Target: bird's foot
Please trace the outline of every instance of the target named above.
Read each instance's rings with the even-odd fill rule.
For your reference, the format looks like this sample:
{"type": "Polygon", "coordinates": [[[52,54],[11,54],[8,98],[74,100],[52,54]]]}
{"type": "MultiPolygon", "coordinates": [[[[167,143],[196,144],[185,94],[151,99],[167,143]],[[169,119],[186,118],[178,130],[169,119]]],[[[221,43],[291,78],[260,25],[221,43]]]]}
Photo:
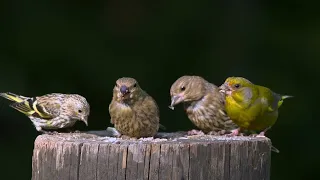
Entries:
{"type": "Polygon", "coordinates": [[[243,133],[240,133],[240,128],[238,128],[230,131],[232,132],[230,134],[226,134],[227,137],[239,136],[243,136],[243,133]]]}
{"type": "Polygon", "coordinates": [[[258,134],[254,134],[251,136],[256,137],[266,137],[265,134],[271,127],[267,127],[266,129],[262,131],[258,134]]]}
{"type": "Polygon", "coordinates": [[[196,135],[205,135],[205,133],[200,130],[196,130],[194,129],[189,131],[188,131],[187,135],[189,136],[196,135]]]}
{"type": "Polygon", "coordinates": [[[120,138],[126,140],[137,140],[137,138],[128,136],[126,135],[121,135],[120,138]]]}
{"type": "Polygon", "coordinates": [[[222,130],[220,131],[211,131],[207,134],[209,135],[213,135],[220,136],[225,134],[226,132],[226,130],[222,130]]]}
{"type": "Polygon", "coordinates": [[[261,132],[260,133],[258,136],[265,137],[265,133],[270,129],[271,129],[271,126],[268,127],[264,130],[261,132]]]}
{"type": "Polygon", "coordinates": [[[40,130],[40,132],[44,134],[51,135],[59,134],[59,132],[55,131],[50,131],[40,130]]]}
{"type": "Polygon", "coordinates": [[[70,133],[81,133],[81,131],[77,130],[73,131],[68,132],[70,133]]]}
{"type": "Polygon", "coordinates": [[[259,135],[257,134],[250,134],[249,137],[257,137],[259,135]]]}
{"type": "Polygon", "coordinates": [[[214,136],[218,135],[218,132],[216,131],[211,131],[206,134],[210,135],[214,135],[214,136]]]}
{"type": "Polygon", "coordinates": [[[68,129],[65,129],[66,132],[71,134],[74,133],[81,133],[81,131],[77,130],[75,130],[67,128],[68,129]]]}
{"type": "Polygon", "coordinates": [[[265,137],[265,132],[263,131],[261,132],[257,135],[254,137],[265,137]]]}
{"type": "Polygon", "coordinates": [[[258,134],[251,134],[248,136],[253,137],[266,137],[265,134],[265,132],[263,131],[258,134]]]}
{"type": "Polygon", "coordinates": [[[146,141],[150,141],[154,139],[154,137],[141,137],[137,140],[146,141]]]}

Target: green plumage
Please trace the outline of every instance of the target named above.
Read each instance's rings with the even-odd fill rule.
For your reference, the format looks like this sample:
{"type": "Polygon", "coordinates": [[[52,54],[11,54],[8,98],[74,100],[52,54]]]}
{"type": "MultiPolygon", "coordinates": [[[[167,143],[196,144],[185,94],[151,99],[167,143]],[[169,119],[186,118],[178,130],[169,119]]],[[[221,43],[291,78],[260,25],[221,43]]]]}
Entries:
{"type": "Polygon", "coordinates": [[[226,105],[225,105],[227,113],[230,117],[237,125],[243,129],[258,131],[262,131],[274,125],[278,117],[278,109],[282,104],[284,99],[288,98],[293,96],[288,96],[280,95],[271,91],[270,89],[262,86],[256,85],[252,83],[246,79],[241,77],[229,77],[225,82],[220,88],[226,90],[226,105]]]}

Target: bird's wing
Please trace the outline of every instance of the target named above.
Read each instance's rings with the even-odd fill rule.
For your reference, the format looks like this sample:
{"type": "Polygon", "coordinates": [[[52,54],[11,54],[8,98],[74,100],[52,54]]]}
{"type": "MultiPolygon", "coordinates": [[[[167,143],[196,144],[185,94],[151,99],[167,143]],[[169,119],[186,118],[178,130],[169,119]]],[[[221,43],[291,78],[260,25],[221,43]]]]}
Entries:
{"type": "Polygon", "coordinates": [[[245,87],[232,93],[232,97],[243,109],[247,109],[250,108],[256,99],[256,98],[253,97],[253,93],[251,88],[249,87],[245,87]]]}
{"type": "Polygon", "coordinates": [[[10,105],[13,108],[29,116],[40,117],[38,118],[47,119],[51,119],[56,117],[59,116],[60,112],[61,103],[59,100],[52,98],[47,98],[44,96],[40,97],[36,97],[30,98],[22,102],[18,103],[14,103],[10,105]]]}
{"type": "MultiPolygon", "coordinates": [[[[151,96],[147,95],[144,102],[148,102],[147,103],[150,107],[154,107],[155,108],[151,108],[150,111],[154,111],[154,115],[155,113],[158,117],[160,115],[159,108],[156,102],[151,96]]],[[[162,125],[161,125],[162,127],[160,128],[166,128],[162,125]]]]}
{"type": "Polygon", "coordinates": [[[263,101],[262,101],[267,107],[266,111],[272,112],[277,110],[278,108],[278,103],[280,99],[281,101],[281,96],[275,93],[274,93],[268,88],[261,86],[257,86],[259,90],[260,96],[263,101]]]}
{"type": "Polygon", "coordinates": [[[256,117],[261,115],[262,114],[266,111],[267,111],[269,106],[268,105],[267,99],[259,97],[247,107],[244,113],[242,113],[241,117],[242,119],[247,121],[251,121],[255,119],[256,119],[256,117]]]}
{"type": "Polygon", "coordinates": [[[281,99],[281,95],[271,92],[270,97],[269,106],[268,110],[271,112],[272,112],[278,109],[278,104],[279,102],[282,98],[281,99]]]}

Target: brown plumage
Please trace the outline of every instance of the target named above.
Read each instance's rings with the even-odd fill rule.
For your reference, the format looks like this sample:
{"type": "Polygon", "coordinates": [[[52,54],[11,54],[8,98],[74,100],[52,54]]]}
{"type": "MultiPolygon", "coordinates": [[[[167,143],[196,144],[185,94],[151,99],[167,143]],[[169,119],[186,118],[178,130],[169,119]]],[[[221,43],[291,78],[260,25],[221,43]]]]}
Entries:
{"type": "Polygon", "coordinates": [[[19,95],[9,92],[5,93],[0,93],[0,96],[14,102],[9,106],[23,113],[28,116],[33,123],[37,131],[45,133],[49,133],[48,129],[55,130],[62,128],[67,128],[71,127],[78,121],[83,121],[88,126],[88,117],[90,113],[90,108],[89,104],[85,98],[77,94],[68,94],[54,93],[48,94],[41,96],[31,97],[27,97],[19,95]]]}
{"type": "Polygon", "coordinates": [[[154,136],[157,132],[159,128],[159,112],[158,107],[154,99],[141,89],[138,83],[135,79],[131,78],[124,77],[117,80],[115,86],[113,90],[113,98],[111,103],[109,106],[109,111],[111,118],[111,122],[120,134],[137,138],[144,137],[149,137],[154,136]]]}
{"type": "Polygon", "coordinates": [[[236,124],[233,123],[231,119],[227,116],[224,108],[225,96],[218,91],[218,87],[210,83],[201,77],[197,76],[182,76],[174,82],[170,89],[171,99],[171,107],[173,110],[173,106],[183,102],[188,117],[193,123],[195,125],[205,133],[209,133],[216,134],[216,133],[223,134],[231,131],[237,128],[236,124]]]}

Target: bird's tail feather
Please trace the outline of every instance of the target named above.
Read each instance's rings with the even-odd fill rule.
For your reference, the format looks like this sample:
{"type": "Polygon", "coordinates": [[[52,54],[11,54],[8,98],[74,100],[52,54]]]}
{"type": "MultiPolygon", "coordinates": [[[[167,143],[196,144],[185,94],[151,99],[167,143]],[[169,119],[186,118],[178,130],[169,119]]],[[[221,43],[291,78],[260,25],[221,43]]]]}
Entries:
{"type": "Polygon", "coordinates": [[[24,101],[20,103],[19,102],[15,103],[13,103],[9,106],[17,110],[22,113],[23,113],[28,116],[32,115],[36,112],[31,108],[33,107],[28,104],[30,102],[26,101],[24,101]]]}
{"type": "Polygon", "coordinates": [[[275,152],[276,153],[280,153],[280,151],[275,147],[271,145],[271,151],[275,152]]]}
{"type": "Polygon", "coordinates": [[[283,100],[289,98],[293,98],[295,96],[287,95],[282,95],[281,98],[283,100]]]}
{"type": "Polygon", "coordinates": [[[160,124],[159,125],[159,129],[166,130],[166,127],[164,125],[160,124]]]}
{"type": "Polygon", "coordinates": [[[5,92],[7,93],[0,93],[0,96],[14,102],[9,106],[27,115],[32,115],[35,111],[31,109],[29,105],[27,100],[30,98],[22,96],[9,92],[5,92]]]}
{"type": "Polygon", "coordinates": [[[18,103],[22,102],[28,98],[23,96],[22,96],[9,92],[5,92],[7,93],[0,93],[0,96],[7,99],[11,101],[18,102],[18,103]]]}
{"type": "Polygon", "coordinates": [[[281,95],[281,98],[278,103],[278,108],[281,106],[284,100],[285,99],[289,98],[293,98],[295,96],[287,95],[281,95]]]}

